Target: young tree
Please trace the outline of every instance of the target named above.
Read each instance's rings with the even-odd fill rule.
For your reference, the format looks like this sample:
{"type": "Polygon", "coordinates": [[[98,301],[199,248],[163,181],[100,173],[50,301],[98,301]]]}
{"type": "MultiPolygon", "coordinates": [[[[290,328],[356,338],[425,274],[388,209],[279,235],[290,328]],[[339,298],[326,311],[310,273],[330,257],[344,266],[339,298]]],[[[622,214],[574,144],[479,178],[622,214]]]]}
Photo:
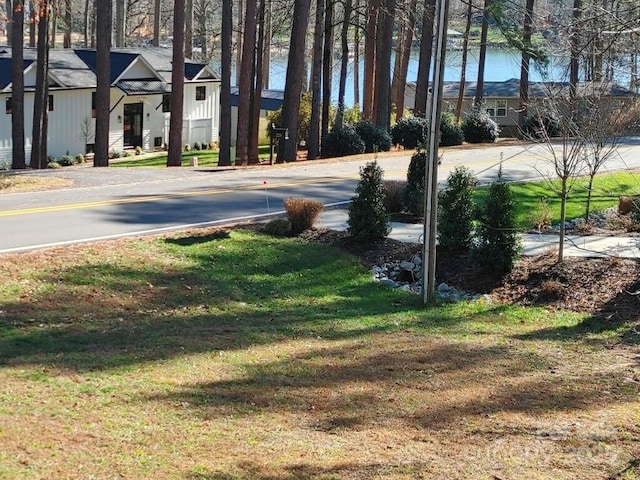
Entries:
{"type": "Polygon", "coordinates": [[[109,129],[111,74],[111,63],[110,58],[112,27],[112,1],[96,3],[96,38],[97,42],[96,57],[96,75],[97,79],[96,98],[96,122],[94,167],[109,167],[109,129]]]}
{"type": "Polygon", "coordinates": [[[167,167],[178,167],[182,165],[182,141],[184,106],[184,88],[185,74],[184,70],[185,60],[184,54],[185,22],[185,0],[175,0],[174,6],[172,64],[171,106],[169,140],[169,144],[167,162],[167,167]]]}
{"type": "Polygon", "coordinates": [[[469,169],[463,166],[459,166],[449,174],[446,187],[438,194],[437,213],[438,242],[441,247],[453,249],[464,249],[470,245],[473,235],[473,222],[475,215],[475,207],[472,196],[477,180],[469,169]]]}
{"type": "Polygon", "coordinates": [[[22,169],[26,168],[25,148],[25,137],[24,92],[24,5],[23,0],[14,0],[12,7],[12,24],[11,33],[12,55],[11,80],[11,97],[12,143],[12,169],[22,169]]]}
{"type": "Polygon", "coordinates": [[[350,236],[355,240],[361,243],[375,241],[383,238],[390,233],[391,227],[384,201],[385,195],[383,184],[383,171],[375,160],[360,168],[360,180],[356,188],[355,194],[349,206],[348,226],[347,230],[350,236]]]}

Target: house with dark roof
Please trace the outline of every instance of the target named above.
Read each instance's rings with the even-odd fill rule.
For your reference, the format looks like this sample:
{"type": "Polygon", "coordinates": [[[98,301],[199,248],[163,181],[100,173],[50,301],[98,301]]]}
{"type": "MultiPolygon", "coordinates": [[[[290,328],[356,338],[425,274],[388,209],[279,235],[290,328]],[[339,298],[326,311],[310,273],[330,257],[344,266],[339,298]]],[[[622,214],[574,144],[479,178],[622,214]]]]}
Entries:
{"type": "MultiPolygon", "coordinates": [[[[171,50],[158,48],[140,48],[136,49],[114,49],[111,53],[111,104],[109,149],[119,151],[140,147],[145,150],[160,148],[168,142],[172,65],[171,50]]],[[[48,155],[57,158],[68,153],[72,155],[91,152],[93,148],[95,127],[96,53],[92,50],[51,49],[50,54],[48,79],[49,85],[49,102],[48,155]]],[[[219,78],[208,65],[185,60],[185,69],[183,144],[218,142],[219,120],[219,78]]],[[[11,49],[0,47],[0,167],[11,163],[11,49]]],[[[25,79],[25,124],[27,159],[30,155],[36,50],[25,49],[24,73],[25,79]]]]}
{"type": "MultiPolygon", "coordinates": [[[[514,78],[502,82],[492,81],[484,82],[483,92],[484,106],[487,112],[501,127],[503,136],[518,134],[518,127],[520,103],[519,99],[520,93],[519,79],[514,78]]],[[[609,102],[613,101],[622,103],[636,100],[640,97],[634,92],[614,83],[600,83],[591,82],[578,84],[578,96],[596,96],[603,101],[609,102]]],[[[550,99],[569,95],[569,82],[529,82],[529,95],[531,104],[544,102],[550,99]]],[[[448,81],[443,83],[443,112],[453,112],[456,107],[460,91],[460,82],[448,81]]],[[[477,82],[465,82],[462,111],[463,115],[472,111],[477,88],[477,82]]],[[[411,82],[406,85],[405,96],[405,107],[412,111],[415,103],[416,82],[411,82]]]]}

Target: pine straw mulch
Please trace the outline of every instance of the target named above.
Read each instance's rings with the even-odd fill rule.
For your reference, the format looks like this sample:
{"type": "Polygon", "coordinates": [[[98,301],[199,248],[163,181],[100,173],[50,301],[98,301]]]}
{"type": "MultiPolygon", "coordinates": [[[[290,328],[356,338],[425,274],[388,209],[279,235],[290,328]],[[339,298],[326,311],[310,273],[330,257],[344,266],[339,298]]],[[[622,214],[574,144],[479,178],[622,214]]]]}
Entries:
{"type": "MultiPolygon", "coordinates": [[[[612,322],[632,322],[640,320],[640,263],[639,259],[601,258],[566,258],[562,264],[558,264],[555,255],[551,253],[533,257],[524,257],[519,260],[510,274],[504,277],[497,276],[493,273],[479,271],[467,252],[450,252],[440,248],[437,253],[436,280],[465,291],[490,295],[493,299],[510,304],[535,305],[551,309],[561,309],[584,313],[612,322]]],[[[306,231],[304,237],[312,241],[333,245],[358,257],[367,268],[386,263],[394,263],[411,260],[416,254],[421,255],[422,245],[406,243],[387,238],[370,244],[363,245],[353,242],[345,232],[321,229],[306,231]]]]}

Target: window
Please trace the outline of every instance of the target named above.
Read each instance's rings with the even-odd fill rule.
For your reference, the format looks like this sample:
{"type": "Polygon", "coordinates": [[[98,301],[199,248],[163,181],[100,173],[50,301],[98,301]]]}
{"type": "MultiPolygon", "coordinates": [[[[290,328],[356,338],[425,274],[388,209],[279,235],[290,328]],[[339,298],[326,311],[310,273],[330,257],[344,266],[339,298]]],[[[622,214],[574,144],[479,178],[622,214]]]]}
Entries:
{"type": "Polygon", "coordinates": [[[6,107],[5,111],[7,115],[11,115],[12,113],[12,97],[7,97],[6,100],[6,107]]]}
{"type": "Polygon", "coordinates": [[[96,118],[97,113],[96,100],[96,92],[92,92],[91,103],[91,116],[92,118],[96,118]]]}
{"type": "Polygon", "coordinates": [[[196,89],[196,100],[201,101],[205,100],[206,98],[206,86],[197,86],[196,89]]]}
{"type": "Polygon", "coordinates": [[[487,102],[487,106],[486,110],[488,114],[492,117],[507,117],[507,100],[496,100],[487,102]]]}
{"type": "Polygon", "coordinates": [[[162,111],[163,113],[170,112],[171,110],[171,95],[169,94],[163,94],[162,101],[162,111]]]}
{"type": "Polygon", "coordinates": [[[48,98],[48,111],[53,111],[54,109],[54,97],[53,95],[49,95],[48,98]]]}

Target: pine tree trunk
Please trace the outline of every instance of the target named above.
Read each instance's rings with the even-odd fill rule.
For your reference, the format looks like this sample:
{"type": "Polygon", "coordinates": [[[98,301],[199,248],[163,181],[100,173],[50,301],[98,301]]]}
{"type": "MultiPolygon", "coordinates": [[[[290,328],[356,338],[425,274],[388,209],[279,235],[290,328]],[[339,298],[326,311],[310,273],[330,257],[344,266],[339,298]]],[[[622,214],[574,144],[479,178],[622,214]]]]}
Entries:
{"type": "Polygon", "coordinates": [[[392,84],[391,85],[391,100],[396,109],[395,114],[396,122],[404,116],[405,100],[405,94],[408,69],[412,46],[416,19],[415,14],[417,6],[417,0],[411,0],[408,9],[408,18],[401,28],[402,34],[399,34],[399,48],[396,55],[392,84]]]}
{"type": "Polygon", "coordinates": [[[459,122],[461,117],[466,84],[466,72],[468,53],[469,38],[473,8],[472,0],[468,0],[468,5],[466,22],[464,35],[463,37],[462,58],[460,84],[455,113],[456,122],[459,122]]]}
{"type": "Polygon", "coordinates": [[[376,41],[376,66],[375,77],[374,98],[375,112],[374,123],[388,130],[390,125],[391,105],[390,89],[391,77],[391,55],[393,32],[395,5],[395,0],[386,0],[383,8],[378,16],[378,23],[376,41]]]}
{"type": "Polygon", "coordinates": [[[476,89],[476,93],[473,105],[478,106],[482,104],[484,100],[484,76],[486,60],[487,42],[488,30],[489,24],[490,8],[493,0],[485,0],[482,22],[481,39],[479,58],[478,72],[476,89]]]}
{"type": "Polygon", "coordinates": [[[519,105],[519,124],[520,128],[524,128],[528,116],[529,90],[530,49],[533,30],[532,22],[533,18],[534,0],[526,0],[525,15],[523,26],[523,44],[521,64],[520,81],[519,96],[520,94],[519,105]]]}
{"type": "Polygon", "coordinates": [[[428,91],[430,80],[430,69],[432,57],[434,29],[435,11],[435,6],[436,0],[426,0],[424,7],[424,14],[423,18],[419,60],[414,106],[414,115],[420,117],[426,117],[428,97],[428,91]]]}
{"type": "Polygon", "coordinates": [[[50,12],[49,0],[42,0],[39,7],[37,45],[36,84],[34,98],[31,162],[32,168],[47,168],[47,138],[48,102],[48,84],[47,80],[48,72],[48,44],[49,38],[48,31],[50,12]]]}
{"type": "Polygon", "coordinates": [[[318,158],[320,154],[320,126],[321,106],[322,56],[322,50],[325,0],[316,0],[316,7],[312,62],[311,85],[312,102],[311,109],[310,129],[309,133],[307,157],[310,161],[318,158]]]}
{"type": "Polygon", "coordinates": [[[182,163],[182,140],[184,108],[184,83],[185,79],[184,66],[185,61],[184,54],[185,24],[185,0],[175,0],[174,6],[173,33],[172,64],[171,108],[169,138],[169,145],[167,161],[167,167],[180,167],[182,163]]]}
{"type": "Polygon", "coordinates": [[[221,45],[221,61],[220,112],[220,137],[219,166],[227,166],[231,165],[231,156],[230,152],[231,144],[231,129],[232,131],[230,96],[231,76],[232,38],[233,20],[232,5],[232,0],[222,0],[222,22],[221,45]]]}
{"type": "Polygon", "coordinates": [[[239,84],[239,98],[237,128],[236,165],[248,165],[249,128],[251,111],[251,101],[252,93],[255,87],[255,54],[256,32],[256,21],[257,7],[256,0],[248,0],[246,5],[243,40],[242,62],[239,68],[240,72],[239,84]]]}
{"type": "Polygon", "coordinates": [[[12,128],[12,169],[26,169],[25,140],[24,90],[24,7],[23,0],[14,0],[13,6],[12,19],[13,24],[11,29],[12,41],[12,58],[11,77],[12,81],[11,92],[11,96],[12,108],[11,112],[12,128]]]}
{"type": "Polygon", "coordinates": [[[112,5],[110,1],[96,3],[96,74],[97,78],[96,99],[96,119],[94,155],[94,167],[109,167],[109,146],[110,114],[111,64],[110,59],[112,24],[112,5]]]}

